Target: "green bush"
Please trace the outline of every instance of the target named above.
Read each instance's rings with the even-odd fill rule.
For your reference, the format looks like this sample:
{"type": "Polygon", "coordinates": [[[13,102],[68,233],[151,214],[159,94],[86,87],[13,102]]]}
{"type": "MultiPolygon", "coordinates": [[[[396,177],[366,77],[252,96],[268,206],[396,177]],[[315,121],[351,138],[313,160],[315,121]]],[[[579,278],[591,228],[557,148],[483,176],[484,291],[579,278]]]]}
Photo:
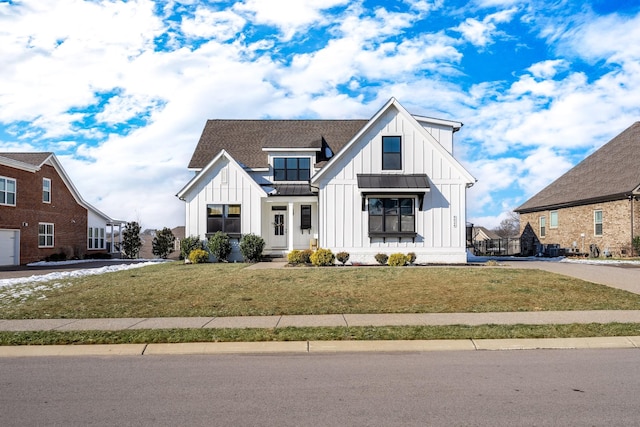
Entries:
{"type": "Polygon", "coordinates": [[[412,264],[414,263],[417,257],[415,253],[413,252],[409,252],[406,257],[407,259],[407,263],[412,264]]]}
{"type": "Polygon", "coordinates": [[[336,258],[343,266],[349,260],[350,254],[347,252],[340,252],[336,254],[336,258]]]}
{"type": "Polygon", "coordinates": [[[245,259],[251,262],[258,262],[260,259],[265,245],[265,241],[261,237],[254,234],[247,234],[243,235],[240,241],[240,251],[245,259]]]}
{"type": "Polygon", "coordinates": [[[170,228],[165,227],[160,231],[158,231],[152,241],[152,253],[157,256],[163,259],[166,259],[168,255],[174,251],[174,246],[175,238],[170,228]]]}
{"type": "Polygon", "coordinates": [[[202,243],[199,238],[200,237],[194,236],[185,237],[181,242],[180,245],[181,252],[180,255],[180,259],[188,259],[189,253],[195,249],[202,249],[202,243]]]}
{"type": "Polygon", "coordinates": [[[640,236],[635,236],[632,242],[633,247],[636,256],[640,256],[640,236]]]}
{"type": "Polygon", "coordinates": [[[407,263],[407,258],[404,254],[400,253],[393,253],[395,254],[391,254],[388,258],[388,265],[393,266],[405,266],[407,263]]]}
{"type": "Polygon", "coordinates": [[[318,249],[310,256],[310,260],[313,265],[318,266],[327,266],[334,265],[335,255],[328,249],[318,249]]]}
{"type": "Polygon", "coordinates": [[[208,262],[209,258],[209,253],[206,251],[202,249],[194,249],[189,253],[188,258],[191,263],[195,264],[208,262]]]}
{"type": "Polygon", "coordinates": [[[375,259],[378,263],[382,265],[386,265],[387,263],[388,257],[387,255],[382,253],[379,253],[375,255],[375,259]]]}
{"type": "Polygon", "coordinates": [[[140,249],[142,246],[142,242],[140,236],[141,227],[137,222],[133,221],[134,222],[128,222],[122,232],[122,250],[126,258],[133,259],[137,259],[139,256],[140,249]]]}
{"type": "Polygon", "coordinates": [[[226,262],[228,258],[232,251],[232,247],[231,245],[229,236],[224,232],[218,231],[213,236],[209,237],[208,242],[208,247],[211,254],[215,256],[218,262],[226,262]]]}
{"type": "Polygon", "coordinates": [[[306,250],[293,250],[287,254],[287,259],[290,264],[306,264],[310,263],[310,258],[314,251],[308,249],[306,250]]]}

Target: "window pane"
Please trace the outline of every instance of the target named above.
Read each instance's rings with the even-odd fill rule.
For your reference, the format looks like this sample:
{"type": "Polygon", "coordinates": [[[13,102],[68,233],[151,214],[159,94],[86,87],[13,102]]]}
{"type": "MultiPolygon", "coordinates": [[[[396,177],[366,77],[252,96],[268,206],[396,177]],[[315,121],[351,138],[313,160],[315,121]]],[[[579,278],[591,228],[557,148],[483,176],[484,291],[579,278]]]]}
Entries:
{"type": "Polygon", "coordinates": [[[383,164],[382,166],[384,170],[401,170],[401,159],[400,154],[391,153],[383,154],[383,164]]]}
{"type": "Polygon", "coordinates": [[[398,216],[386,216],[385,219],[385,232],[391,232],[400,231],[398,222],[399,218],[398,216]]]}
{"type": "Polygon", "coordinates": [[[8,193],[6,199],[7,199],[6,202],[7,204],[14,205],[16,204],[15,195],[14,193],[8,193]]]}
{"type": "Polygon", "coordinates": [[[558,212],[550,212],[550,226],[553,227],[557,227],[558,225],[558,212]]]}
{"type": "Polygon", "coordinates": [[[401,231],[406,232],[411,232],[415,231],[415,216],[403,215],[401,218],[401,231]]]}
{"type": "Polygon", "coordinates": [[[298,177],[300,181],[306,181],[310,179],[310,170],[308,169],[301,169],[299,172],[299,177],[298,177]]]}
{"type": "Polygon", "coordinates": [[[223,223],[221,217],[209,217],[207,221],[207,233],[214,233],[218,231],[223,231],[222,227],[223,223]]]}
{"type": "Polygon", "coordinates": [[[277,181],[282,181],[286,180],[286,173],[284,169],[280,169],[282,170],[275,170],[274,175],[274,180],[277,181]]]}
{"type": "Polygon", "coordinates": [[[597,223],[601,223],[602,221],[602,211],[595,211],[594,214],[595,222],[597,223]]]}
{"type": "Polygon", "coordinates": [[[5,191],[6,189],[6,179],[0,179],[0,191],[5,191]]]}
{"type": "Polygon", "coordinates": [[[225,219],[225,233],[240,233],[241,227],[240,229],[241,222],[240,218],[229,218],[225,219]]]}
{"type": "Polygon", "coordinates": [[[274,161],[274,168],[277,169],[284,169],[285,167],[285,159],[283,158],[275,158],[274,161]]]}
{"type": "Polygon", "coordinates": [[[296,169],[287,169],[286,174],[286,180],[289,181],[298,181],[298,170],[296,169]]]}
{"type": "Polygon", "coordinates": [[[310,169],[310,159],[308,158],[300,158],[299,161],[299,169],[310,169]]]}
{"type": "Polygon", "coordinates": [[[231,217],[239,217],[241,212],[241,210],[240,205],[229,205],[228,210],[228,216],[231,217]]]}
{"type": "Polygon", "coordinates": [[[383,138],[383,153],[400,153],[401,142],[401,138],[398,136],[387,136],[383,138]]]}
{"type": "Polygon", "coordinates": [[[286,161],[286,168],[289,169],[297,169],[298,167],[298,159],[296,158],[287,158],[286,161]]]}
{"type": "Polygon", "coordinates": [[[369,214],[372,215],[382,215],[383,213],[383,201],[380,199],[375,198],[371,198],[370,200],[369,198],[369,214]]]}
{"type": "Polygon", "coordinates": [[[386,215],[398,215],[398,199],[384,199],[385,216],[386,215]]]}
{"type": "Polygon", "coordinates": [[[401,214],[404,215],[412,215],[413,213],[413,199],[401,199],[400,202],[401,210],[401,214]]]}
{"type": "Polygon", "coordinates": [[[599,235],[598,236],[602,235],[603,229],[603,227],[601,223],[595,225],[595,235],[599,235]]]}
{"type": "Polygon", "coordinates": [[[382,223],[383,217],[381,216],[370,216],[369,219],[369,230],[372,232],[382,232],[383,230],[382,223]]]}
{"type": "Polygon", "coordinates": [[[207,206],[208,212],[208,216],[222,217],[223,213],[223,205],[209,205],[207,206]]]}

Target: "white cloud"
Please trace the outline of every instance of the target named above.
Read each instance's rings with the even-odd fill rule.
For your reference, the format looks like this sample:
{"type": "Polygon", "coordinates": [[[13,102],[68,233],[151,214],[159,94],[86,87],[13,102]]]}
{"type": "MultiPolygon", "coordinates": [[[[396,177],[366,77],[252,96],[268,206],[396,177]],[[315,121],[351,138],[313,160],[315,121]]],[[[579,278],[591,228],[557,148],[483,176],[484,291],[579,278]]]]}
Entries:
{"type": "Polygon", "coordinates": [[[214,11],[201,7],[196,10],[195,15],[192,19],[183,19],[181,26],[183,33],[192,36],[215,39],[221,41],[229,40],[237,36],[244,26],[246,22],[244,18],[231,11],[214,11]]]}
{"type": "Polygon", "coordinates": [[[569,65],[567,61],[563,59],[557,59],[555,60],[547,60],[536,63],[532,65],[527,69],[533,76],[537,78],[546,79],[553,78],[558,71],[562,71],[568,69],[569,65]]]}
{"type": "Polygon", "coordinates": [[[485,16],[481,21],[475,18],[468,18],[452,30],[462,33],[464,39],[476,46],[481,47],[485,47],[493,43],[496,37],[505,37],[505,33],[497,29],[497,24],[506,23],[510,21],[517,10],[514,8],[501,11],[485,16]]]}

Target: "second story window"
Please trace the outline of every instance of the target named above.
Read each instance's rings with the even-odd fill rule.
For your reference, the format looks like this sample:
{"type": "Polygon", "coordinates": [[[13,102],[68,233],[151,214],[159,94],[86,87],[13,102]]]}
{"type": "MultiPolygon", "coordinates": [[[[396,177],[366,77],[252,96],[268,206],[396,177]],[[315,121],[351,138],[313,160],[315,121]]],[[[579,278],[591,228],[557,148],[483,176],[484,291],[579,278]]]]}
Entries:
{"type": "Polygon", "coordinates": [[[545,216],[541,216],[539,219],[539,223],[540,235],[541,238],[546,236],[546,218],[545,216]]]}
{"type": "Polygon", "coordinates": [[[51,203],[51,180],[47,178],[43,178],[43,197],[42,201],[45,203],[51,203]]]}
{"type": "Polygon", "coordinates": [[[274,170],[274,181],[308,181],[310,178],[310,158],[293,158],[274,158],[274,162],[273,166],[274,170]]]}
{"type": "Polygon", "coordinates": [[[11,178],[0,177],[0,205],[16,206],[16,180],[11,178]]]}
{"type": "Polygon", "coordinates": [[[594,211],[594,235],[597,236],[602,236],[603,234],[603,214],[602,210],[598,210],[594,211]]]}
{"type": "Polygon", "coordinates": [[[382,136],[382,170],[398,170],[402,169],[402,149],[401,138],[398,136],[382,136]]]}

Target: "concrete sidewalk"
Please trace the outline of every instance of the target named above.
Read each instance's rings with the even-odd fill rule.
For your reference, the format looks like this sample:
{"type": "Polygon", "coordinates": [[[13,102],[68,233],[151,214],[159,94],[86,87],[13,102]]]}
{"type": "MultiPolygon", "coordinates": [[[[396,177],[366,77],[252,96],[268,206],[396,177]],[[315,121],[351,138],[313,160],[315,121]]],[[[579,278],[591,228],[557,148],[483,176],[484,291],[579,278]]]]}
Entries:
{"type": "Polygon", "coordinates": [[[290,315],[276,316],[220,317],[154,318],[54,319],[36,319],[0,320],[0,331],[73,331],[102,330],[107,331],[153,329],[202,329],[243,328],[265,328],[272,329],[290,327],[339,327],[390,326],[480,325],[487,324],[506,325],[521,324],[540,325],[544,324],[603,323],[640,323],[640,310],[604,310],[600,311],[566,311],[462,313],[371,314],[290,315]]]}

